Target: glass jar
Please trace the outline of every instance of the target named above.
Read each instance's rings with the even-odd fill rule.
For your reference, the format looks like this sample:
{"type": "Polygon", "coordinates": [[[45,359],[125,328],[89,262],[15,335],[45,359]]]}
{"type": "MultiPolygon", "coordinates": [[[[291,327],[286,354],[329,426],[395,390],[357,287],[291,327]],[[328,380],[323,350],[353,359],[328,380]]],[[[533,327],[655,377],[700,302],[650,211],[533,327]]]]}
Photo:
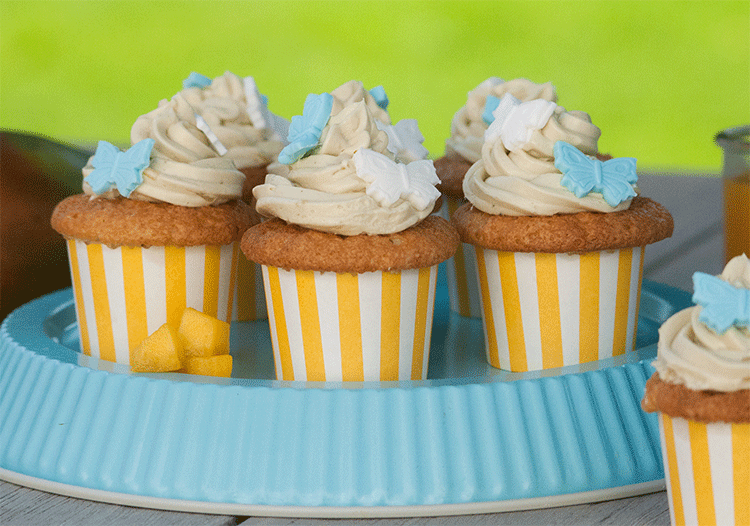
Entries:
{"type": "Polygon", "coordinates": [[[724,130],[717,134],[716,139],[717,144],[723,149],[723,160],[722,175],[724,187],[724,209],[725,255],[726,261],[737,255],[745,254],[750,256],[750,124],[724,130]]]}

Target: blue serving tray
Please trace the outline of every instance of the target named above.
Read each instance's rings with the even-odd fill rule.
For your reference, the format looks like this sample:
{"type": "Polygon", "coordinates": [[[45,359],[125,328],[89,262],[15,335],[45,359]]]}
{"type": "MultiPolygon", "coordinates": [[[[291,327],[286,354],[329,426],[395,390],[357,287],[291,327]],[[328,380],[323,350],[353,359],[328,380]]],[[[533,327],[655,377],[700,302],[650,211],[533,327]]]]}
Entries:
{"type": "Polygon", "coordinates": [[[106,502],[165,509],[244,515],[341,517],[444,515],[525,509],[610,499],[661,490],[664,486],[657,419],[639,409],[645,383],[651,374],[658,326],[676,311],[692,304],[688,292],[644,280],[635,353],[594,363],[532,373],[509,373],[486,365],[481,320],[461,317],[449,311],[446,286],[438,284],[428,380],[403,382],[324,383],[275,381],[267,322],[235,322],[232,327],[233,379],[221,379],[173,374],[131,374],[127,366],[96,360],[79,353],[71,289],[65,289],[37,299],[15,310],[0,326],[0,479],[56,493],[106,502]]]}

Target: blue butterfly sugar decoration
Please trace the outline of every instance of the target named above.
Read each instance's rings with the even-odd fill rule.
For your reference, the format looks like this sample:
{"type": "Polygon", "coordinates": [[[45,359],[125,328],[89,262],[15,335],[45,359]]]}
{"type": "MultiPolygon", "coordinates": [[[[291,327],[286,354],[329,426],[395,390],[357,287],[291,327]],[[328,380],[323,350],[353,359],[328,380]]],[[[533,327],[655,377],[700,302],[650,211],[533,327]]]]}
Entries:
{"type": "Polygon", "coordinates": [[[389,104],[389,100],[382,85],[373,88],[369,91],[375,100],[378,106],[382,108],[383,110],[387,110],[389,104]]]}
{"type": "Polygon", "coordinates": [[[278,158],[279,162],[283,164],[292,164],[305,155],[317,145],[323,129],[327,123],[333,106],[333,97],[328,92],[320,95],[308,94],[303,109],[303,115],[292,117],[288,137],[289,144],[280,151],[278,158]]]}
{"type": "Polygon", "coordinates": [[[493,113],[498,106],[500,102],[499,98],[492,95],[488,95],[486,99],[485,106],[482,116],[483,121],[489,126],[495,119],[493,113]]]}
{"type": "Polygon", "coordinates": [[[120,194],[127,197],[143,182],[142,174],[144,169],[149,166],[151,152],[155,142],[151,137],[140,141],[124,152],[106,141],[100,141],[91,162],[94,170],[87,175],[84,181],[89,184],[95,194],[99,195],[108,191],[115,185],[120,194]]]}
{"type": "Polygon", "coordinates": [[[618,158],[602,161],[587,156],[575,147],[563,141],[557,141],[553,148],[555,159],[554,164],[563,174],[561,184],[580,198],[585,196],[592,192],[600,193],[611,207],[615,207],[629,198],[635,197],[636,193],[631,184],[637,183],[636,158],[618,158]]]}
{"type": "Polygon", "coordinates": [[[202,89],[211,85],[212,79],[200,74],[195,72],[191,72],[187,78],[183,80],[183,88],[186,89],[194,87],[197,87],[202,89]]]}
{"type": "Polygon", "coordinates": [[[750,290],[736,287],[718,277],[700,272],[693,273],[694,293],[692,298],[693,302],[703,307],[698,319],[718,334],[723,334],[732,326],[750,327],[750,290]]]}

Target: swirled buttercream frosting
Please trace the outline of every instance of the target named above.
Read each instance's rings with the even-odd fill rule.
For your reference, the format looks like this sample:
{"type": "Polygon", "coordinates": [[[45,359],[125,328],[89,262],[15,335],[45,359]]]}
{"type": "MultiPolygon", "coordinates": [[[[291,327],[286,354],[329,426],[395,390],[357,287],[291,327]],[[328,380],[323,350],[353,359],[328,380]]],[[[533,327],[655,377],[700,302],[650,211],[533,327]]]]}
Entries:
{"type": "Polygon", "coordinates": [[[579,197],[562,184],[563,174],[556,168],[554,146],[559,140],[574,147],[593,161],[598,152],[597,141],[602,131],[592,123],[589,114],[579,111],[566,111],[563,107],[555,106],[545,124],[539,129],[529,129],[529,134],[520,145],[514,144],[512,152],[497,134],[493,134],[491,125],[481,151],[481,159],[474,163],[464,177],[463,190],[466,197],[475,207],[489,214],[517,216],[549,216],[557,214],[569,214],[587,211],[600,212],[614,212],[624,210],[630,206],[631,197],[613,206],[609,205],[601,193],[593,192],[579,197]]]}
{"type": "MultiPolygon", "coordinates": [[[[138,118],[131,129],[131,141],[134,145],[147,138],[154,141],[149,164],[142,172],[142,183],[129,194],[127,198],[156,202],[164,202],[182,206],[194,207],[220,204],[241,197],[245,177],[236,167],[232,160],[219,154],[205,133],[198,128],[194,109],[180,93],[169,100],[160,101],[158,108],[138,118]]],[[[120,195],[116,188],[97,195],[106,198],[114,198],[120,195]]],[[[85,179],[94,169],[90,161],[82,171],[85,179]]],[[[86,194],[96,196],[90,185],[84,180],[83,189],[86,194]]]]}
{"type": "Polygon", "coordinates": [[[554,87],[551,83],[537,84],[525,79],[515,79],[508,81],[495,77],[491,77],[469,92],[466,104],[456,112],[451,122],[451,135],[446,141],[446,155],[450,157],[461,157],[472,163],[478,161],[481,157],[481,152],[484,141],[484,134],[488,126],[483,117],[488,96],[501,98],[508,92],[521,101],[540,99],[557,102],[557,95],[554,87]]]}
{"type": "Polygon", "coordinates": [[[264,184],[256,186],[253,191],[257,210],[262,216],[279,218],[289,223],[321,231],[343,235],[372,234],[387,234],[401,231],[420,221],[432,212],[432,205],[420,210],[407,198],[399,198],[393,203],[384,204],[368,193],[369,184],[359,175],[353,158],[357,151],[367,149],[378,153],[391,161],[395,161],[394,154],[388,151],[388,134],[377,127],[377,121],[390,123],[390,118],[360,82],[350,81],[330,93],[333,99],[330,116],[320,135],[317,145],[305,156],[285,167],[271,168],[264,184]]]}
{"type": "Polygon", "coordinates": [[[275,160],[284,145],[282,139],[268,121],[272,118],[256,89],[251,78],[245,79],[227,71],[224,75],[216,78],[206,88],[192,87],[183,90],[181,94],[198,115],[202,117],[227,151],[224,156],[233,160],[237,168],[264,166],[275,160]]]}
{"type": "MultiPolygon", "coordinates": [[[[750,329],[741,325],[734,325],[722,334],[717,334],[699,319],[703,307],[697,305],[678,312],[667,320],[659,330],[658,355],[653,364],[661,380],[670,383],[683,385],[691,390],[709,390],[726,392],[750,389],[750,329]]],[[[743,254],[730,260],[719,277],[735,287],[743,289],[750,289],[750,262],[743,254]]]]}

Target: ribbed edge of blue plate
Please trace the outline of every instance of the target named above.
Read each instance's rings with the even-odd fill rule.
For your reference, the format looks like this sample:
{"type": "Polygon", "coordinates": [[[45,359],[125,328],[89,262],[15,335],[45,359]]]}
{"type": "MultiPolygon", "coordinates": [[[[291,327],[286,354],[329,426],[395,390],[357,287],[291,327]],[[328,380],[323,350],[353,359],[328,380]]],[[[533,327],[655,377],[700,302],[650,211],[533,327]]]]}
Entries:
{"type": "MultiPolygon", "coordinates": [[[[70,297],[69,289],[37,299],[12,313],[0,328],[0,468],[23,475],[84,488],[155,498],[265,506],[328,507],[421,506],[531,499],[647,483],[663,478],[657,421],[639,408],[644,386],[652,370],[647,360],[572,374],[511,381],[463,380],[456,383],[407,383],[386,387],[364,385],[359,389],[301,388],[277,382],[242,385],[197,383],[102,371],[76,365],[74,352],[44,336],[41,324],[70,297]]],[[[690,301],[682,291],[645,283],[657,300],[655,324],[690,301]]]]}

